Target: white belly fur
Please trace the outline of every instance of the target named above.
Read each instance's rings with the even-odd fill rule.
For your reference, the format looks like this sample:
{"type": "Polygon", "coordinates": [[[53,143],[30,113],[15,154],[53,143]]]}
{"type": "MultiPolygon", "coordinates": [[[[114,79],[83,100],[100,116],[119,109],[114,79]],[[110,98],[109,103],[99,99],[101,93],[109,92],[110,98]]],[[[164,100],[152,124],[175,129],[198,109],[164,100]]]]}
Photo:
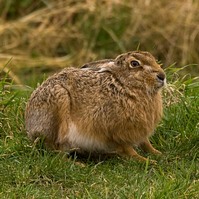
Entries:
{"type": "Polygon", "coordinates": [[[83,132],[80,133],[77,128],[77,127],[74,123],[70,123],[69,128],[69,130],[67,136],[68,140],[71,146],[75,148],[78,148],[89,151],[105,151],[107,150],[107,146],[103,143],[96,139],[96,137],[92,137],[87,134],[83,132]]]}

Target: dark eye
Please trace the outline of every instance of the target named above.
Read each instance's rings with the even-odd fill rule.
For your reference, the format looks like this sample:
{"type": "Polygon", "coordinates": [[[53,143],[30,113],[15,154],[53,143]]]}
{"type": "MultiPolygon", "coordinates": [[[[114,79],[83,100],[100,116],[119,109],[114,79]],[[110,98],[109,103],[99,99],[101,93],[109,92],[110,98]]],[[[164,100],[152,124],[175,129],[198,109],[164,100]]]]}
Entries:
{"type": "Polygon", "coordinates": [[[133,61],[130,62],[130,63],[132,67],[136,67],[140,65],[138,61],[133,60],[133,61]]]}

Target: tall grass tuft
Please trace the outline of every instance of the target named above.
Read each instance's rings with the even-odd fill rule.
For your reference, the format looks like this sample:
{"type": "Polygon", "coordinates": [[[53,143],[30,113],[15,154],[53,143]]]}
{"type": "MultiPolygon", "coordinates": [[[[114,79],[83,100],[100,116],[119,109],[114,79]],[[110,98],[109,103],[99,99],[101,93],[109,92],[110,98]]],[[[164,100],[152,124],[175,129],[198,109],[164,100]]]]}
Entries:
{"type": "MultiPolygon", "coordinates": [[[[163,0],[159,1],[149,0],[143,0],[135,1],[127,0],[123,1],[115,0],[94,1],[89,0],[77,1],[72,0],[42,1],[25,0],[18,2],[7,0],[2,0],[1,5],[0,14],[1,18],[0,23],[0,57],[1,63],[13,56],[13,64],[17,63],[17,66],[33,66],[42,64],[49,66],[56,66],[77,65],[94,59],[111,57],[125,51],[134,50],[138,47],[143,50],[147,50],[151,52],[166,65],[169,65],[176,62],[180,66],[191,63],[199,63],[199,57],[198,55],[199,49],[198,45],[199,41],[199,1],[187,0],[180,1],[178,0],[169,1],[163,0]]],[[[196,66],[194,71],[198,71],[196,66]]]]}

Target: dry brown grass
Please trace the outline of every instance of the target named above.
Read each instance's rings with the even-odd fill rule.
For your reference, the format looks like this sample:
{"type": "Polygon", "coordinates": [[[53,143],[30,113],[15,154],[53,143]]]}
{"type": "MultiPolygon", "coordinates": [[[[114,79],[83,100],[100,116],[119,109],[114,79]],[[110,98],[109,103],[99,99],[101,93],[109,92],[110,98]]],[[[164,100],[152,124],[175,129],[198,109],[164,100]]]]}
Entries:
{"type": "MultiPolygon", "coordinates": [[[[3,10],[0,22],[0,62],[1,68],[12,57],[12,68],[24,66],[29,67],[39,65],[45,65],[51,67],[64,67],[70,65],[75,66],[90,60],[101,58],[113,57],[119,53],[135,49],[139,46],[140,50],[147,50],[151,52],[161,60],[166,66],[176,62],[181,66],[190,63],[199,63],[199,1],[189,0],[177,0],[169,1],[163,0],[159,1],[151,0],[141,0],[135,1],[127,0],[123,1],[117,0],[105,0],[101,1],[95,0],[84,0],[80,1],[70,0],[45,1],[46,5],[40,6],[27,14],[21,14],[14,20],[8,20],[7,12],[10,10],[3,10]]],[[[7,0],[3,0],[0,4],[4,5],[7,0]]]]}

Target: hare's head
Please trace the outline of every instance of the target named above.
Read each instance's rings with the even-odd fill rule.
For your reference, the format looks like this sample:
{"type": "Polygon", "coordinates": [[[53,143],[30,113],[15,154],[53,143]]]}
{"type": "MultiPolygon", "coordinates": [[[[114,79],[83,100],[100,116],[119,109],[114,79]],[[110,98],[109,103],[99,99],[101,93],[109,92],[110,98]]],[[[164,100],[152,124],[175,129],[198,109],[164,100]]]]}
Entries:
{"type": "Polygon", "coordinates": [[[131,85],[133,86],[144,87],[148,89],[146,90],[154,90],[154,91],[162,87],[166,82],[166,78],[165,74],[163,70],[152,55],[150,53],[141,51],[135,51],[127,53],[118,56],[115,60],[116,65],[122,68],[123,68],[125,76],[130,82],[131,85]]]}
{"type": "Polygon", "coordinates": [[[116,57],[117,58],[101,64],[97,64],[97,66],[91,66],[91,68],[96,71],[101,72],[109,72],[122,81],[127,86],[130,88],[142,88],[146,90],[146,91],[155,92],[165,85],[166,81],[166,77],[164,71],[156,61],[155,59],[150,53],[141,51],[134,51],[126,53],[120,55],[116,57]]]}

